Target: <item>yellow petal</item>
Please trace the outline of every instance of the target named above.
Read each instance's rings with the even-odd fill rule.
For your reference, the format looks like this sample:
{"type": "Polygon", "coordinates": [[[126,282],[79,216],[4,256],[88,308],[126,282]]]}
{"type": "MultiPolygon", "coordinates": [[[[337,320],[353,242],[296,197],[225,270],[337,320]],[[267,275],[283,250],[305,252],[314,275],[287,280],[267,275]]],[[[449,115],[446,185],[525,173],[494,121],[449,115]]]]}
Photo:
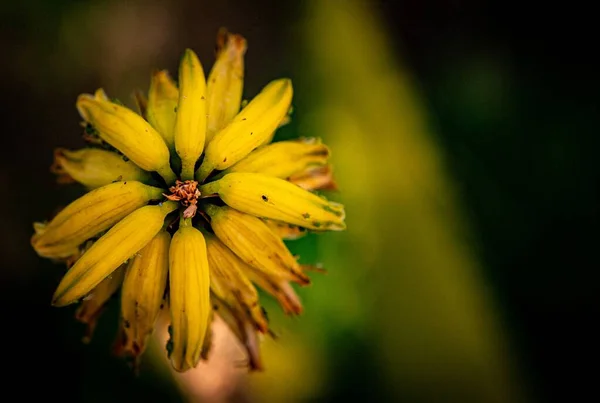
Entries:
{"type": "Polygon", "coordinates": [[[245,263],[268,275],[283,278],[303,284],[309,284],[310,280],[302,271],[297,261],[291,254],[281,239],[259,218],[240,212],[228,207],[220,207],[209,205],[204,208],[211,218],[211,226],[217,237],[245,263]]]}
{"type": "Polygon", "coordinates": [[[300,299],[287,279],[276,276],[270,276],[256,269],[252,269],[250,270],[245,270],[244,272],[252,282],[272,296],[276,298],[285,313],[289,315],[298,315],[303,312],[303,308],[300,299]]]}
{"type": "Polygon", "coordinates": [[[207,322],[208,326],[203,342],[201,350],[200,356],[202,360],[208,360],[211,349],[212,351],[213,337],[213,329],[212,325],[214,317],[213,306],[210,302],[210,309],[207,322]]]}
{"type": "Polygon", "coordinates": [[[224,171],[225,174],[235,172],[260,173],[269,176],[285,179],[304,170],[325,165],[330,155],[329,149],[317,139],[312,138],[299,141],[284,141],[278,142],[261,147],[251,153],[245,158],[233,166],[224,171]]]}
{"type": "Polygon", "coordinates": [[[174,202],[166,202],[155,206],[147,206],[140,208],[123,219],[91,246],[64,276],[54,294],[52,305],[57,306],[64,306],[77,301],[86,295],[113,271],[146,245],[160,230],[167,214],[175,210],[179,205],[174,202]]]}
{"type": "Polygon", "coordinates": [[[179,71],[179,95],[174,136],[175,148],[182,161],[182,171],[181,176],[183,180],[193,179],[194,175],[195,164],[204,149],[206,130],[206,84],[203,69],[195,53],[191,50],[187,49],[181,61],[179,71]]]}
{"type": "Polygon", "coordinates": [[[199,189],[203,195],[218,194],[226,204],[240,211],[260,217],[272,219],[289,223],[315,230],[344,230],[346,227],[344,222],[345,214],[343,205],[322,198],[284,180],[255,173],[231,173],[218,180],[203,186],[199,189]]]}
{"type": "Polygon", "coordinates": [[[227,169],[247,156],[251,151],[260,146],[269,139],[288,110],[292,99],[293,92],[291,80],[287,79],[279,79],[268,84],[227,126],[217,133],[207,147],[204,159],[201,166],[196,173],[197,180],[203,182],[214,169],[222,170],[227,169]]]}
{"type": "Polygon", "coordinates": [[[72,255],[79,245],[88,239],[109,228],[134,211],[151,201],[162,198],[162,189],[148,186],[136,181],[124,181],[110,184],[94,190],[74,201],[65,208],[57,215],[43,229],[38,226],[37,233],[32,237],[31,244],[40,256],[55,258],[63,258],[72,255]]]}
{"type": "Polygon", "coordinates": [[[97,89],[94,94],[94,98],[100,101],[109,101],[109,99],[105,91],[101,88],[99,89],[97,89]]]}
{"type": "Polygon", "coordinates": [[[140,89],[137,89],[133,91],[132,95],[131,95],[135,104],[136,109],[137,113],[145,119],[147,119],[147,107],[148,101],[145,95],[140,89]]]}
{"type": "Polygon", "coordinates": [[[253,320],[260,331],[265,332],[268,330],[268,325],[261,308],[259,304],[259,299],[257,291],[248,278],[243,274],[242,269],[247,265],[216,237],[210,234],[206,234],[205,237],[207,246],[208,260],[211,277],[211,291],[218,297],[232,306],[238,306],[250,314],[253,320]]]}
{"type": "Polygon", "coordinates": [[[61,148],[55,150],[54,157],[53,172],[60,175],[67,175],[88,188],[92,189],[106,185],[116,181],[123,181],[134,180],[142,182],[150,181],[151,177],[149,173],[141,169],[130,160],[126,160],[118,154],[113,152],[96,148],[86,148],[73,151],[61,148]]]}
{"type": "Polygon", "coordinates": [[[90,95],[85,94],[78,96],[77,105],[80,115],[97,130],[100,137],[120,151],[145,171],[156,171],[169,183],[175,182],[175,176],[169,165],[169,151],[163,139],[155,129],[139,115],[127,108],[108,101],[99,100],[90,95]]]}
{"type": "Polygon", "coordinates": [[[306,190],[312,191],[319,190],[329,190],[334,191],[338,189],[333,177],[333,170],[332,166],[328,164],[328,165],[320,167],[311,167],[303,171],[289,177],[288,181],[306,190]]]}
{"type": "Polygon", "coordinates": [[[170,357],[173,368],[177,371],[182,372],[195,367],[199,362],[206,333],[208,329],[211,309],[209,297],[210,293],[210,285],[209,270],[205,240],[201,232],[192,226],[189,220],[181,220],[180,228],[173,236],[169,252],[169,260],[170,302],[173,350],[170,357]]]}
{"type": "Polygon", "coordinates": [[[213,294],[211,297],[211,302],[217,315],[222,319],[247,351],[248,357],[248,365],[250,370],[255,370],[259,371],[263,369],[262,361],[260,355],[260,342],[258,333],[249,317],[242,312],[234,309],[213,294]]]}
{"type": "Polygon", "coordinates": [[[244,57],[246,50],[246,41],[242,36],[220,31],[218,39],[217,59],[209,74],[207,88],[207,143],[211,141],[215,134],[229,123],[239,111],[242,96],[244,69],[244,57]]]}
{"type": "Polygon", "coordinates": [[[165,291],[169,266],[169,249],[171,237],[167,231],[162,230],[142,249],[131,259],[127,269],[121,294],[121,309],[123,334],[121,350],[127,354],[136,357],[144,351],[148,337],[152,334],[156,320],[163,304],[163,298],[165,291]]]}
{"type": "Polygon", "coordinates": [[[166,70],[154,72],[152,77],[148,97],[148,103],[146,112],[148,121],[158,132],[163,138],[169,149],[174,150],[174,129],[176,118],[176,111],[178,102],[179,94],[177,87],[166,70]]]}
{"type": "Polygon", "coordinates": [[[295,225],[282,222],[274,220],[267,219],[263,219],[263,220],[273,232],[277,234],[281,239],[286,240],[295,240],[304,237],[307,233],[306,229],[295,225]]]}
{"type": "Polygon", "coordinates": [[[84,342],[87,343],[91,340],[97,321],[108,302],[122,284],[126,265],[122,265],[96,286],[88,296],[84,298],[81,304],[76,311],[76,319],[81,322],[87,325],[87,329],[84,338],[84,342]]]}

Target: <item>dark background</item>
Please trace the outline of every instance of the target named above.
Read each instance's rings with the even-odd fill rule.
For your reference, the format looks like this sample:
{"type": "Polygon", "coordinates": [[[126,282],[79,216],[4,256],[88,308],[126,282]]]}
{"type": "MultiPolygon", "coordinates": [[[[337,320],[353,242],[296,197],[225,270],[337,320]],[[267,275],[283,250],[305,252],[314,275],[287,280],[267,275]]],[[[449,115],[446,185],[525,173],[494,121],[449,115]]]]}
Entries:
{"type": "MultiPolygon", "coordinates": [[[[438,1],[369,1],[390,36],[391,52],[401,58],[414,77],[433,124],[436,141],[446,159],[448,173],[456,184],[469,226],[476,235],[472,244],[482,264],[482,274],[501,310],[501,316],[515,354],[519,381],[528,391],[529,401],[577,401],[597,395],[596,381],[599,333],[593,324],[598,318],[598,164],[600,116],[598,105],[597,23],[595,14],[572,3],[527,5],[520,2],[438,1]]],[[[148,370],[136,379],[125,365],[107,354],[112,338],[111,317],[116,320],[115,308],[100,323],[97,343],[86,346],[80,343],[82,327],[72,319],[73,308],[55,309],[49,306],[50,297],[62,274],[62,268],[37,257],[28,245],[33,223],[50,215],[54,208],[79,194],[77,189],[59,187],[48,171],[54,146],[82,146],[74,104],[77,94],[103,86],[111,93],[125,97],[134,86],[147,87],[147,76],[127,76],[122,66],[112,67],[111,50],[93,38],[112,35],[101,19],[119,17],[106,13],[95,26],[75,25],[65,31],[65,17],[77,10],[92,10],[103,2],[28,0],[3,4],[0,20],[2,119],[3,129],[0,165],[2,200],[0,295],[3,311],[3,383],[5,395],[85,401],[178,401],[176,389],[166,379],[148,370]],[[64,50],[73,40],[78,53],[64,50]]],[[[262,0],[255,2],[197,2],[181,0],[164,7],[177,32],[131,71],[145,72],[146,62],[175,71],[180,51],[187,45],[197,50],[201,60],[212,60],[215,32],[224,24],[249,40],[245,94],[254,94],[269,80],[278,76],[301,76],[305,61],[298,41],[305,5],[262,0]]],[[[428,401],[425,397],[392,393],[377,374],[381,368],[370,356],[371,340],[350,333],[339,353],[331,342],[330,369],[338,375],[317,395],[319,401],[339,401],[373,397],[403,397],[405,401],[428,401]]],[[[161,3],[153,0],[148,25],[134,25],[125,33],[160,42],[150,31],[161,25],[161,3]]],[[[294,124],[284,134],[295,135],[294,124]]]]}

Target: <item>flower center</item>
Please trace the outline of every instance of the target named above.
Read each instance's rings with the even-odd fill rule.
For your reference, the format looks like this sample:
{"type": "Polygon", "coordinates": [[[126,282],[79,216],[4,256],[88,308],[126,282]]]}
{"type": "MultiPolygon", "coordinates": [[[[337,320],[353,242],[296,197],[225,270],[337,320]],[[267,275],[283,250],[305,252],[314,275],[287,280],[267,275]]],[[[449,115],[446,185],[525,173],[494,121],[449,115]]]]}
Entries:
{"type": "Polygon", "coordinates": [[[168,199],[172,201],[176,201],[186,208],[183,213],[184,218],[191,218],[195,216],[197,209],[197,201],[201,194],[198,188],[198,181],[190,180],[183,181],[177,180],[174,186],[169,187],[170,194],[162,194],[168,199]]]}

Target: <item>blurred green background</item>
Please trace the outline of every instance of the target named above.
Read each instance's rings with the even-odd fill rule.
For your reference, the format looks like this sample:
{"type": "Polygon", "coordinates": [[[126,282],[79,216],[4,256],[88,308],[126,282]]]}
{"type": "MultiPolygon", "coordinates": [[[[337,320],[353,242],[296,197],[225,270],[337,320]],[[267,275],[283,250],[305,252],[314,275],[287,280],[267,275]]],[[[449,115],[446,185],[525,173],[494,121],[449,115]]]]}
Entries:
{"type": "Polygon", "coordinates": [[[165,401],[307,402],[312,401],[491,402],[579,401],[595,390],[595,362],[599,333],[592,324],[598,317],[598,157],[600,118],[597,99],[599,85],[592,14],[581,9],[543,7],[530,10],[519,3],[468,1],[400,1],[318,0],[294,2],[258,1],[172,1],[26,0],[3,3],[0,13],[3,133],[0,164],[2,269],[0,273],[4,348],[2,384],[7,395],[86,402],[165,401]],[[116,300],[102,318],[92,344],[82,345],[83,326],[73,320],[74,308],[54,309],[48,304],[64,268],[37,257],[29,246],[33,220],[41,220],[82,192],[79,188],[58,186],[49,171],[54,147],[79,147],[83,144],[75,104],[76,95],[100,88],[128,103],[133,89],[146,89],[153,68],[167,68],[174,73],[183,48],[194,48],[207,70],[214,60],[215,35],[221,25],[248,38],[244,97],[251,98],[272,78],[291,76],[295,89],[293,122],[278,132],[277,139],[319,135],[331,146],[339,192],[327,195],[346,204],[348,231],[306,237],[288,245],[306,263],[322,263],[329,273],[313,275],[313,286],[299,291],[307,310],[300,318],[286,318],[269,298],[264,301],[279,339],[262,343],[266,372],[247,375],[239,366],[242,352],[228,345],[216,346],[215,363],[182,377],[174,377],[160,359],[144,359],[140,376],[134,376],[124,362],[110,355],[117,317],[116,300]]]}

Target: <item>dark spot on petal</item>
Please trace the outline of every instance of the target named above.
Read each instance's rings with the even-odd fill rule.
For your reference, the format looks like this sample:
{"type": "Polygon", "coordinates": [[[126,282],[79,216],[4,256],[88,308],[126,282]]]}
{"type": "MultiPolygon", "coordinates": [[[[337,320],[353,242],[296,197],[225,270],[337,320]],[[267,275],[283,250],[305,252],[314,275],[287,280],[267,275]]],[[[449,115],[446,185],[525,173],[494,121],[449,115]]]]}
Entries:
{"type": "Polygon", "coordinates": [[[226,156],[223,160],[223,162],[226,162],[227,161],[227,157],[226,156]]]}
{"type": "Polygon", "coordinates": [[[216,310],[214,311],[218,310],[218,305],[213,305],[213,310],[216,310]]]}
{"type": "Polygon", "coordinates": [[[329,150],[325,147],[318,149],[308,154],[309,156],[320,157],[328,157],[329,155],[329,150]]]}
{"type": "Polygon", "coordinates": [[[206,98],[203,96],[201,96],[201,100],[204,100],[206,98]]]}
{"type": "Polygon", "coordinates": [[[250,135],[253,135],[253,132],[250,132],[250,135]]]}
{"type": "Polygon", "coordinates": [[[247,119],[248,118],[243,118],[242,121],[246,121],[247,119]]]}
{"type": "Polygon", "coordinates": [[[303,218],[308,219],[310,218],[310,214],[308,213],[303,213],[302,216],[303,218]]]}
{"type": "Polygon", "coordinates": [[[174,348],[174,344],[172,340],[170,338],[167,342],[165,347],[166,347],[167,352],[167,356],[169,359],[172,353],[174,348]]]}
{"type": "Polygon", "coordinates": [[[266,195],[262,195],[262,200],[266,202],[268,202],[269,199],[268,198],[266,195]]]}
{"type": "Polygon", "coordinates": [[[317,228],[321,227],[321,223],[317,221],[314,221],[313,224],[313,226],[317,228]]]}
{"type": "Polygon", "coordinates": [[[343,213],[339,211],[334,209],[328,205],[324,205],[326,206],[323,206],[323,210],[324,210],[333,214],[338,217],[342,217],[343,215],[343,213]]]}
{"type": "Polygon", "coordinates": [[[126,328],[130,328],[131,326],[130,322],[127,320],[125,320],[124,323],[124,327],[126,328]]]}

